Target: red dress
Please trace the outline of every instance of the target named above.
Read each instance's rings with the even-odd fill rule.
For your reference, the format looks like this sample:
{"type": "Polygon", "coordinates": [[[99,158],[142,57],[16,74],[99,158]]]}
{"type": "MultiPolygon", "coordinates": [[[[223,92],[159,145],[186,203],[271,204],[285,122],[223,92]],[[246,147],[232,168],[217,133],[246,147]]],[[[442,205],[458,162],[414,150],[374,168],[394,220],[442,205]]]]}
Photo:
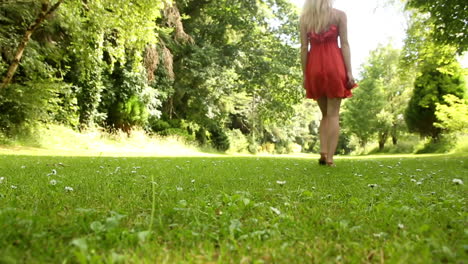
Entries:
{"type": "Polygon", "coordinates": [[[311,44],[310,50],[308,53],[305,79],[306,97],[316,100],[321,97],[334,98],[347,98],[352,96],[351,90],[346,88],[348,80],[342,52],[337,43],[338,35],[338,27],[332,24],[328,30],[319,34],[313,33],[308,33],[308,38],[311,44]]]}

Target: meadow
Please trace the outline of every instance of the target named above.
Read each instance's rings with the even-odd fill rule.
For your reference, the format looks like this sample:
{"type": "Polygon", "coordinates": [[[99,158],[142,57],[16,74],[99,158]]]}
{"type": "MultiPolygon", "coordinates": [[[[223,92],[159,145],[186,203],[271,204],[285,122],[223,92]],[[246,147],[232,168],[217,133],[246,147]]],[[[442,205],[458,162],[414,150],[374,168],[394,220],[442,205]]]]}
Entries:
{"type": "Polygon", "coordinates": [[[468,155],[393,156],[389,157],[374,156],[337,159],[335,168],[317,166],[316,156],[298,157],[214,156],[182,157],[39,156],[9,153],[4,151],[0,156],[0,263],[463,263],[468,259],[466,188],[468,165],[468,155]]]}

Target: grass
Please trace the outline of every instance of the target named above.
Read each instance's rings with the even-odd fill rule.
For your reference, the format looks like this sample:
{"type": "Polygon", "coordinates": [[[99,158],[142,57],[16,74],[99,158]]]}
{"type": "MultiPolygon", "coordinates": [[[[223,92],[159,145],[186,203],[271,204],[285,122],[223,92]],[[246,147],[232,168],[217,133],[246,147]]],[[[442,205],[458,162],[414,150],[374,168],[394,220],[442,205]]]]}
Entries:
{"type": "Polygon", "coordinates": [[[467,182],[468,157],[455,155],[350,158],[337,160],[337,168],[319,167],[314,158],[244,157],[222,156],[214,157],[109,157],[12,155],[0,153],[0,177],[4,177],[0,185],[0,263],[288,263],[463,263],[468,259],[466,185],[453,183],[453,178],[467,182]],[[66,191],[64,187],[71,187],[73,191],[66,191]]]}

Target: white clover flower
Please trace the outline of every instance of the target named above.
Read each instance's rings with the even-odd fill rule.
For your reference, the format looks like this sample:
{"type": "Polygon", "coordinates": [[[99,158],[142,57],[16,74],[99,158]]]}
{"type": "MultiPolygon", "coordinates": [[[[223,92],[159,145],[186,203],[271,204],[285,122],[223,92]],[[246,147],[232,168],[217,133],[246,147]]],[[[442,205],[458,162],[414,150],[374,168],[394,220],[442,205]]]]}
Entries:
{"type": "Polygon", "coordinates": [[[416,182],[414,183],[418,182],[414,179],[411,179],[411,182],[416,182]]]}
{"type": "Polygon", "coordinates": [[[416,169],[416,171],[421,172],[423,170],[421,169],[416,169]]]}
{"type": "Polygon", "coordinates": [[[71,192],[75,190],[71,187],[67,186],[65,187],[65,191],[68,191],[71,192]]]}
{"type": "Polygon", "coordinates": [[[285,185],[286,183],[286,181],[277,181],[275,182],[279,185],[285,185]]]}
{"type": "Polygon", "coordinates": [[[27,166],[23,165],[22,164],[21,169],[25,169],[26,167],[27,166]]]}
{"type": "Polygon", "coordinates": [[[405,227],[403,224],[399,223],[398,226],[399,229],[404,229],[405,227]]]}
{"type": "Polygon", "coordinates": [[[13,189],[17,189],[17,186],[13,185],[11,185],[12,190],[13,189]]]}
{"type": "Polygon", "coordinates": [[[368,187],[373,188],[375,188],[379,186],[376,184],[368,184],[368,187]]]}
{"type": "Polygon", "coordinates": [[[289,170],[291,169],[287,167],[284,169],[289,170]]]}
{"type": "Polygon", "coordinates": [[[418,185],[422,185],[422,183],[423,182],[419,181],[415,183],[418,185]]]}
{"type": "Polygon", "coordinates": [[[270,207],[270,208],[275,214],[280,215],[281,213],[282,212],[278,209],[274,207],[270,207]]]}
{"type": "Polygon", "coordinates": [[[379,232],[381,233],[374,233],[373,236],[377,238],[380,238],[386,235],[384,232],[379,232]]]}
{"type": "Polygon", "coordinates": [[[463,185],[464,184],[462,180],[460,179],[453,179],[452,182],[453,183],[457,185],[463,185]]]}
{"type": "Polygon", "coordinates": [[[195,183],[195,179],[193,179],[192,178],[191,183],[195,183]]]}
{"type": "Polygon", "coordinates": [[[49,183],[52,185],[56,185],[57,183],[58,182],[54,179],[52,179],[49,183]]]}
{"type": "Polygon", "coordinates": [[[138,172],[134,170],[130,172],[132,173],[133,174],[137,173],[138,172]]]}
{"type": "Polygon", "coordinates": [[[0,184],[3,183],[3,182],[5,178],[6,177],[0,177],[0,184]]]}
{"type": "Polygon", "coordinates": [[[183,188],[181,187],[176,187],[176,190],[179,191],[183,191],[183,188]]]}

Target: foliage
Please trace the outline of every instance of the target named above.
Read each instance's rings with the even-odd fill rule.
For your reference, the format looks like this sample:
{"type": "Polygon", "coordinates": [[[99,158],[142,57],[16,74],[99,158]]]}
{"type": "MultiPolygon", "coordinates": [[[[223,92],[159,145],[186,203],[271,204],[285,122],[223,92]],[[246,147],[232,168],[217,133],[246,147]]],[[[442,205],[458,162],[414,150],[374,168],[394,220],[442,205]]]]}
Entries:
{"type": "Polygon", "coordinates": [[[468,133],[468,100],[451,94],[448,94],[442,97],[442,103],[436,103],[436,108],[435,115],[438,121],[433,125],[435,126],[453,133],[459,132],[464,133],[468,133]]]}
{"type": "MultiPolygon", "coordinates": [[[[170,38],[165,43],[174,55],[174,70],[176,77],[173,84],[164,92],[167,96],[163,103],[163,116],[170,118],[177,117],[193,122],[209,130],[213,122],[220,124],[221,130],[240,128],[252,138],[261,139],[265,124],[289,118],[293,113],[292,105],[300,98],[299,72],[297,51],[293,45],[297,29],[297,14],[288,1],[225,1],[179,1],[177,5],[182,15],[187,18],[183,22],[185,32],[193,37],[194,44],[181,43],[170,38]],[[272,26],[271,20],[276,20],[276,27],[272,26]]],[[[203,132],[197,138],[204,142],[203,132]]]]}
{"type": "Polygon", "coordinates": [[[431,38],[434,38],[436,42],[442,45],[449,45],[457,47],[459,55],[468,49],[468,37],[466,33],[468,30],[468,25],[465,20],[468,16],[468,7],[465,0],[407,0],[406,7],[409,10],[416,10],[420,13],[430,15],[424,17],[424,23],[433,25],[433,29],[431,38]]]}
{"type": "Polygon", "coordinates": [[[442,132],[440,127],[435,126],[436,118],[436,108],[437,104],[443,104],[444,96],[449,95],[453,95],[459,98],[464,98],[466,91],[466,87],[462,75],[462,70],[457,62],[453,62],[452,64],[439,68],[435,65],[428,64],[423,68],[420,76],[416,78],[414,90],[405,113],[405,120],[411,132],[416,132],[423,136],[430,136],[436,141],[442,132]]]}
{"type": "Polygon", "coordinates": [[[73,127],[78,125],[78,121],[76,99],[72,96],[73,91],[72,87],[59,83],[49,83],[29,82],[22,85],[13,84],[8,86],[0,92],[0,128],[0,132],[9,136],[14,137],[18,135],[26,135],[34,132],[34,129],[38,124],[58,122],[73,127]]]}
{"type": "Polygon", "coordinates": [[[357,89],[353,91],[353,98],[347,100],[344,107],[343,118],[344,127],[347,132],[354,135],[359,139],[362,148],[377,134],[382,150],[388,137],[392,136],[395,142],[399,132],[402,128],[399,116],[402,114],[406,101],[405,97],[409,86],[399,70],[399,57],[400,52],[390,46],[381,46],[371,52],[367,62],[363,66],[361,74],[362,78],[357,89]]]}

